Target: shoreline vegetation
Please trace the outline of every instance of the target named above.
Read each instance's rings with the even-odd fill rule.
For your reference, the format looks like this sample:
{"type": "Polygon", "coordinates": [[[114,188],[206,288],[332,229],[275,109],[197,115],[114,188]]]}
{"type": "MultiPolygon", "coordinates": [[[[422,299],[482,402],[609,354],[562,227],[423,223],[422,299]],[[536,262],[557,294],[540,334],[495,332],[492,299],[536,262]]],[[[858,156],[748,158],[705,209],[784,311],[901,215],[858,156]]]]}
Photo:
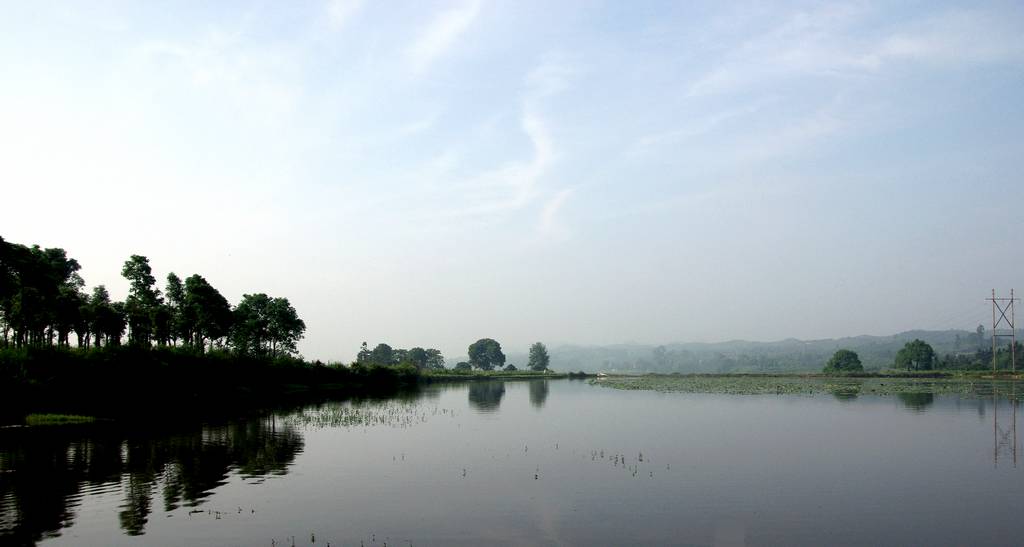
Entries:
{"type": "Polygon", "coordinates": [[[325,364],[295,357],[261,358],[219,350],[202,352],[180,347],[143,348],[127,345],[88,349],[44,347],[0,348],[0,423],[30,425],[84,423],[94,419],[124,421],[159,419],[204,419],[245,414],[266,408],[350,398],[392,396],[421,384],[499,380],[565,379],[571,375],[552,371],[421,369],[409,364],[378,365],[373,363],[325,364]],[[40,415],[34,422],[25,418],[40,415]],[[72,417],[62,421],[59,416],[72,417]]]}
{"type": "MultiPolygon", "coordinates": [[[[978,370],[994,356],[984,350],[940,359],[929,343],[914,338],[896,353],[893,366],[900,370],[868,371],[855,351],[840,348],[825,365],[823,373],[680,373],[633,376],[551,371],[549,351],[541,341],[531,345],[522,369],[508,362],[499,341],[483,337],[467,347],[468,359],[449,368],[439,349],[418,347],[402,350],[381,342],[372,348],[364,341],[353,364],[312,362],[301,357],[296,348],[307,327],[287,298],[245,293],[234,306],[200,274],[183,279],[169,272],[164,288],[158,288],[148,257],[131,254],[121,271],[130,288],[124,301],[114,301],[103,284],[87,292],[78,262],[61,249],[9,243],[0,238],[0,423],[27,422],[38,424],[84,423],[92,419],[138,420],[158,418],[207,418],[339,398],[387,396],[420,384],[485,380],[584,379],[610,387],[698,393],[798,393],[824,391],[886,393],[920,389],[964,393],[987,381],[1017,379],[1022,376],[978,370]]],[[[672,354],[663,347],[655,351],[655,362],[668,362],[672,354]]],[[[1010,351],[999,349],[995,355],[996,367],[1008,362],[1010,351]]],[[[979,326],[976,342],[981,349],[985,334],[979,326]]]]}
{"type": "Polygon", "coordinates": [[[312,362],[299,355],[297,347],[307,327],[287,298],[258,293],[245,294],[233,305],[199,273],[182,279],[171,271],[160,289],[147,256],[132,254],[120,270],[129,287],[125,300],[115,301],[102,283],[87,291],[80,264],[63,249],[9,243],[0,236],[0,423],[24,422],[27,415],[38,414],[36,424],[81,422],[93,418],[128,420],[185,417],[207,418],[282,405],[343,397],[369,397],[392,394],[422,382],[504,378],[560,377],[548,372],[549,355],[540,341],[531,346],[526,371],[508,363],[499,343],[487,337],[468,346],[469,360],[449,369],[439,349],[418,347],[403,349],[381,343],[371,349],[364,341],[353,364],[312,362]]]}

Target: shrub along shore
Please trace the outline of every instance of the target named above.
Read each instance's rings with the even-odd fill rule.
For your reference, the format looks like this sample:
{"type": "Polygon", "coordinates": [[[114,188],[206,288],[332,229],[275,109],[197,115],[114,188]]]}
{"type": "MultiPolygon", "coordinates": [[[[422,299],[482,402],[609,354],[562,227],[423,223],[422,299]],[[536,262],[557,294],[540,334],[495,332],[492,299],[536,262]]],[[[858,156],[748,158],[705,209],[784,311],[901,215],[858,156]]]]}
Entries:
{"type": "Polygon", "coordinates": [[[487,380],[562,379],[569,375],[547,371],[469,371],[418,369],[412,365],[324,364],[287,356],[273,358],[248,356],[221,350],[200,352],[188,347],[135,347],[127,345],[87,349],[46,347],[0,348],[0,423],[23,423],[26,415],[40,413],[75,415],[120,420],[163,418],[204,418],[220,415],[243,414],[262,409],[348,397],[368,397],[389,396],[423,383],[457,382],[487,380]]]}

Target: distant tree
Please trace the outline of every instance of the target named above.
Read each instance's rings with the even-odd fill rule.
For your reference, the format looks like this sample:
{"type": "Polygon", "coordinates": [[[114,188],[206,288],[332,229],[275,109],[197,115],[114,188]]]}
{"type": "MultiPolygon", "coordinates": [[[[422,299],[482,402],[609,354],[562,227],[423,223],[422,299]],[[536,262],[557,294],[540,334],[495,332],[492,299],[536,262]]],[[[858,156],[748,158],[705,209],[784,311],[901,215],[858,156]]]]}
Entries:
{"type": "Polygon", "coordinates": [[[239,352],[262,356],[280,356],[297,352],[297,342],[301,339],[306,327],[286,298],[272,298],[265,294],[245,294],[237,307],[233,311],[233,323],[230,332],[232,346],[239,352]]]}
{"type": "Polygon", "coordinates": [[[505,357],[498,342],[492,339],[485,338],[477,341],[470,345],[468,349],[469,360],[472,365],[482,370],[492,370],[496,367],[501,367],[505,362],[505,357]]]}
{"type": "Polygon", "coordinates": [[[895,367],[910,370],[931,370],[934,366],[936,358],[935,352],[931,346],[922,340],[916,339],[907,344],[897,352],[895,360],[895,367]]]}
{"type": "Polygon", "coordinates": [[[536,342],[530,347],[529,351],[528,368],[535,371],[543,371],[549,369],[550,357],[544,344],[540,342],[536,342]]]}
{"type": "Polygon", "coordinates": [[[510,365],[505,366],[503,370],[507,372],[513,372],[519,370],[512,364],[508,364],[510,365]]]}
{"type": "Polygon", "coordinates": [[[367,341],[363,341],[361,345],[360,350],[357,354],[356,362],[360,364],[369,364],[371,359],[372,354],[368,347],[367,341]]]}
{"type": "Polygon", "coordinates": [[[427,357],[426,365],[431,369],[440,370],[445,368],[445,360],[442,354],[439,350],[432,348],[426,349],[427,357]]]}
{"type": "Polygon", "coordinates": [[[394,357],[394,351],[392,347],[385,343],[380,343],[371,351],[370,362],[374,364],[386,366],[395,364],[394,357]]]}
{"type": "Polygon", "coordinates": [[[455,365],[454,370],[461,371],[469,371],[472,369],[472,365],[470,363],[466,362],[460,362],[455,365]]]}
{"type": "Polygon", "coordinates": [[[423,369],[427,367],[427,362],[429,357],[426,350],[420,347],[415,347],[410,349],[406,352],[405,361],[411,363],[418,369],[423,369]]]}
{"type": "Polygon", "coordinates": [[[864,371],[863,366],[856,352],[845,349],[841,349],[836,351],[823,368],[824,373],[837,372],[847,372],[864,371]]]}

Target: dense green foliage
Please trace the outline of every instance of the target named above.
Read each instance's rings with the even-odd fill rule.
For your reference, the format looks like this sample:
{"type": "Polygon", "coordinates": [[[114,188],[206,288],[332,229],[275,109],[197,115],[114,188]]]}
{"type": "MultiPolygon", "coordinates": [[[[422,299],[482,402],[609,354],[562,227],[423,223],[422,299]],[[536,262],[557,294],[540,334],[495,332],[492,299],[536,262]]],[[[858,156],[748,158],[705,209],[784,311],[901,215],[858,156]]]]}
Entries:
{"type": "Polygon", "coordinates": [[[129,284],[128,295],[123,302],[112,301],[105,285],[97,285],[87,294],[84,281],[79,275],[80,265],[60,248],[45,249],[7,242],[0,238],[0,347],[72,347],[70,332],[76,335],[74,346],[82,349],[127,344],[139,348],[181,346],[202,352],[217,348],[228,348],[239,354],[269,357],[293,356],[297,351],[296,345],[305,331],[305,325],[286,298],[274,298],[261,294],[246,295],[235,308],[205,279],[196,273],[183,281],[173,272],[168,275],[164,292],[157,288],[148,257],[132,254],[120,270],[129,284]]]}
{"type": "Polygon", "coordinates": [[[469,346],[468,351],[469,361],[471,365],[481,370],[492,370],[496,367],[500,368],[504,365],[506,358],[498,342],[489,338],[484,338],[478,340],[469,346]]]}
{"type": "Polygon", "coordinates": [[[930,345],[920,339],[915,339],[907,344],[897,352],[895,359],[895,368],[910,370],[930,370],[934,368],[936,357],[934,350],[930,345]]]}
{"type": "Polygon", "coordinates": [[[863,371],[864,369],[857,353],[846,349],[841,349],[836,351],[834,355],[829,360],[824,367],[823,371],[826,373],[841,372],[854,372],[863,371]]]}
{"type": "Polygon", "coordinates": [[[233,408],[242,403],[264,405],[268,402],[320,393],[348,393],[390,388],[417,382],[417,371],[411,366],[382,367],[367,365],[323,365],[284,355],[274,358],[241,354],[223,348],[199,352],[198,348],[169,346],[149,348],[132,345],[123,345],[89,349],[42,347],[0,348],[0,411],[40,411],[128,418],[134,415],[198,412],[213,408],[233,408]]]}
{"type": "Polygon", "coordinates": [[[528,368],[535,371],[541,371],[549,369],[550,359],[546,346],[540,342],[536,342],[529,348],[528,368]]]}

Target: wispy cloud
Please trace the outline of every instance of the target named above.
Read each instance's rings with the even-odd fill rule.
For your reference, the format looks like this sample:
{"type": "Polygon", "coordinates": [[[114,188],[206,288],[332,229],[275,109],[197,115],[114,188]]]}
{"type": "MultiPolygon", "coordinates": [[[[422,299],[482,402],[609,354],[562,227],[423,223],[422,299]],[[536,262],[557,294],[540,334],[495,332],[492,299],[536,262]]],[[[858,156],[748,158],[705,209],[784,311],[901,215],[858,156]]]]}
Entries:
{"type": "Polygon", "coordinates": [[[563,54],[556,52],[548,52],[541,61],[526,77],[527,92],[525,98],[525,102],[535,102],[564,91],[568,87],[571,80],[576,71],[563,54]]]}
{"type": "Polygon", "coordinates": [[[732,120],[754,114],[763,108],[771,101],[766,99],[742,107],[728,109],[708,115],[684,124],[679,128],[653,133],[642,137],[625,153],[629,157],[637,157],[652,153],[664,146],[710,133],[732,120]]]}
{"type": "Polygon", "coordinates": [[[937,65],[948,65],[981,64],[995,62],[1024,60],[1024,34],[1020,30],[1020,20],[1014,21],[1005,17],[983,11],[957,10],[933,16],[889,36],[871,52],[863,57],[863,61],[870,66],[877,66],[888,60],[908,60],[937,65]]]}
{"type": "Polygon", "coordinates": [[[191,86],[191,91],[200,92],[209,99],[219,101],[244,119],[261,124],[276,124],[289,118],[296,112],[302,87],[299,81],[300,64],[288,48],[253,49],[245,42],[243,32],[237,29],[227,30],[217,28],[193,39],[176,41],[148,41],[135,48],[130,55],[133,70],[151,78],[151,84],[182,85],[191,86]]]}
{"type": "Polygon", "coordinates": [[[365,0],[328,0],[326,8],[328,19],[331,27],[335,29],[339,29],[345,26],[362,7],[365,0]]]}
{"type": "Polygon", "coordinates": [[[450,212],[454,216],[473,216],[520,209],[536,198],[538,194],[537,187],[541,179],[549,168],[554,159],[554,148],[543,119],[534,114],[525,113],[520,120],[522,130],[531,142],[533,152],[530,160],[510,163],[472,178],[468,183],[461,185],[463,194],[470,199],[471,204],[464,208],[450,212]]]}
{"type": "Polygon", "coordinates": [[[408,51],[408,58],[414,73],[419,74],[424,72],[441,56],[448,51],[460,36],[468,30],[479,14],[480,8],[480,0],[473,0],[461,6],[442,13],[436,16],[423,31],[408,51]]]}
{"type": "Polygon", "coordinates": [[[541,217],[538,229],[541,235],[548,236],[566,236],[566,228],[557,222],[557,215],[573,192],[572,188],[567,188],[558,192],[546,202],[542,210],[541,217]]]}
{"type": "Polygon", "coordinates": [[[951,10],[917,20],[904,22],[886,34],[864,33],[864,27],[871,22],[872,11],[850,6],[828,6],[814,10],[793,13],[782,23],[753,36],[730,50],[711,68],[692,81],[688,87],[688,96],[697,97],[741,91],[785,78],[797,76],[830,76],[878,71],[893,62],[907,61],[946,66],[1024,60],[1024,34],[1019,31],[1021,21],[982,10],[951,10]]]}

